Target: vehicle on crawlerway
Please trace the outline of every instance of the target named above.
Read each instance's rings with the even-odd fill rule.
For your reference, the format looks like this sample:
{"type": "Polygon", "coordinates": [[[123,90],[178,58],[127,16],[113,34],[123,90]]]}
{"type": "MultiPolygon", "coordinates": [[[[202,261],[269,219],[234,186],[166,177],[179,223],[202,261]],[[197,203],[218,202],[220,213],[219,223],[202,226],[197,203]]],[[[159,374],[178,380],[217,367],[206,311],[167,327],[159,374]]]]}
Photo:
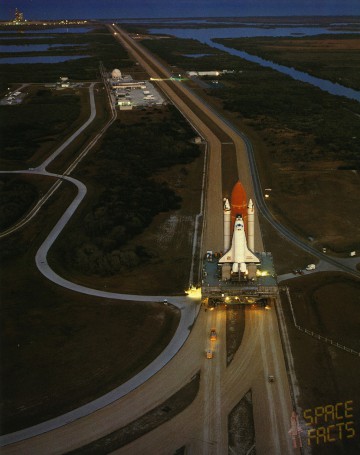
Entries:
{"type": "Polygon", "coordinates": [[[210,339],[211,341],[215,341],[217,339],[217,335],[216,330],[215,328],[212,328],[210,332],[210,339]]]}

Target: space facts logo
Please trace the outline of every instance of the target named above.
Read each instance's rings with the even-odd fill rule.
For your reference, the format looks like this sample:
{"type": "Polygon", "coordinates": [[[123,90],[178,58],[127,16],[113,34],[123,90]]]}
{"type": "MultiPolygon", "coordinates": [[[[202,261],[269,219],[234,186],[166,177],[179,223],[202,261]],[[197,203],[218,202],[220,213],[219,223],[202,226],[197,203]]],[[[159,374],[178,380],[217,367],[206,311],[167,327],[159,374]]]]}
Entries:
{"type": "Polygon", "coordinates": [[[353,400],[342,402],[334,404],[328,404],[324,406],[320,406],[304,410],[303,415],[307,428],[306,431],[307,442],[308,446],[312,446],[331,443],[338,441],[348,440],[354,438],[356,434],[354,423],[354,411],[353,400]]]}

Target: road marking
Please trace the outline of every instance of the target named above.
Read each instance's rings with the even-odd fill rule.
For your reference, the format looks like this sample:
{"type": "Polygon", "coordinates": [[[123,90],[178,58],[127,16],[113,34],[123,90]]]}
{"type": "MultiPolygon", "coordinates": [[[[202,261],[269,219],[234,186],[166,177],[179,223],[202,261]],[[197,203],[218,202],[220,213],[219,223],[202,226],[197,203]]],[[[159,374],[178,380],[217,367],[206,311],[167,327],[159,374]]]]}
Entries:
{"type": "MultiPolygon", "coordinates": [[[[275,326],[274,321],[276,314],[272,313],[270,316],[270,322],[268,326],[270,345],[271,350],[274,364],[275,372],[277,372],[276,379],[276,385],[278,396],[280,400],[281,410],[281,414],[283,422],[282,429],[287,436],[287,427],[291,418],[288,414],[288,409],[284,394],[284,391],[288,389],[283,382],[283,378],[282,373],[283,369],[279,362],[278,353],[275,346],[274,334],[278,333],[278,328],[275,326]]],[[[288,453],[291,453],[292,446],[290,438],[286,438],[288,453]]],[[[279,339],[280,345],[280,352],[282,355],[282,345],[279,339]]],[[[285,373],[286,375],[286,368],[285,373]]]]}
{"type": "MultiPolygon", "coordinates": [[[[279,437],[278,438],[279,432],[278,423],[275,411],[275,406],[274,393],[272,385],[266,379],[265,381],[266,391],[268,404],[268,408],[270,412],[270,421],[273,427],[273,431],[270,432],[272,439],[274,447],[274,454],[279,454],[281,453],[279,437]]],[[[260,351],[261,349],[262,362],[264,366],[264,374],[267,376],[269,372],[269,365],[266,351],[264,329],[264,318],[261,318],[260,341],[260,351]]]]}

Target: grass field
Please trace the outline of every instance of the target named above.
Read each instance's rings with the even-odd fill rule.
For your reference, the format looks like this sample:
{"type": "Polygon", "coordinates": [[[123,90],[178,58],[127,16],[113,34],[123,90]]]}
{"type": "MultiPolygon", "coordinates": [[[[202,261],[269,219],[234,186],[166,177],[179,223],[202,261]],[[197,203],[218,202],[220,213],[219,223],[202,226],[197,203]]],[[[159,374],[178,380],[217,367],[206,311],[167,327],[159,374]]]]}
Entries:
{"type": "MultiPolygon", "coordinates": [[[[221,89],[204,91],[191,80],[188,84],[248,135],[254,146],[259,171],[263,186],[272,188],[269,204],[274,216],[297,233],[301,238],[313,237],[315,245],[319,248],[326,246],[335,255],[347,255],[349,251],[359,245],[360,233],[357,220],[360,208],[357,196],[359,186],[357,166],[352,163],[351,153],[356,154],[356,144],[343,147],[340,153],[335,152],[334,145],[346,130],[342,115],[345,109],[350,113],[349,122],[352,132],[358,128],[358,105],[342,99],[340,104],[337,98],[289,80],[273,72],[239,61],[242,73],[226,80],[221,80],[228,92],[228,96],[221,94],[221,89]],[[312,130],[312,122],[320,121],[326,124],[330,120],[325,129],[312,130]],[[333,117],[333,134],[327,131],[333,117]]],[[[354,401],[355,426],[359,427],[359,418],[358,357],[328,345],[294,328],[289,306],[283,302],[300,395],[296,397],[298,406],[304,409],[350,400],[354,401]]],[[[358,308],[359,282],[343,275],[324,273],[289,281],[290,291],[299,292],[302,298],[294,304],[297,316],[304,327],[358,351],[359,313],[358,308]]],[[[301,268],[313,261],[312,257],[287,242],[264,221],[260,220],[266,250],[273,253],[277,274],[288,272],[294,268],[301,268]]],[[[356,439],[313,447],[313,454],[354,454],[359,452],[359,438],[357,434],[356,439]]],[[[179,65],[186,62],[182,56],[177,61],[173,54],[172,62],[179,65]]],[[[163,56],[158,42],[150,46],[163,56]]],[[[181,54],[182,40],[178,40],[176,55],[181,54]]],[[[199,70],[203,60],[199,59],[199,70]]]]}
{"type": "MultiPolygon", "coordinates": [[[[289,303],[284,293],[282,297],[282,304],[286,318],[288,322],[287,326],[290,339],[292,354],[294,358],[297,383],[300,390],[300,394],[297,399],[299,413],[307,409],[344,402],[349,400],[353,402],[353,418],[348,420],[353,420],[356,433],[354,438],[347,440],[345,434],[341,441],[337,436],[333,442],[324,443],[321,439],[318,445],[312,441],[312,453],[316,455],[328,454],[333,455],[341,454],[354,455],[358,453],[360,448],[360,441],[357,429],[360,424],[360,391],[358,385],[359,361],[358,357],[317,339],[298,330],[294,326],[289,303]]],[[[359,301],[360,281],[351,279],[346,275],[338,273],[324,273],[290,280],[286,283],[289,287],[292,304],[297,324],[306,329],[333,340],[360,353],[359,332],[360,322],[359,301]]],[[[307,428],[303,427],[303,441],[307,440],[307,428]]]]}
{"type": "MultiPolygon", "coordinates": [[[[1,240],[2,258],[2,353],[1,365],[3,374],[2,417],[2,432],[11,432],[50,418],[72,409],[111,390],[141,370],[161,352],[171,339],[179,321],[179,313],[174,308],[156,304],[141,304],[90,298],[61,289],[45,280],[34,267],[34,256],[41,242],[74,196],[74,188],[63,184],[61,190],[23,231],[1,240]]],[[[159,169],[154,177],[159,181],[164,181],[182,197],[182,209],[157,215],[144,235],[135,239],[134,244],[140,243],[154,250],[154,260],[133,271],[107,277],[71,275],[71,279],[100,289],[156,293],[182,293],[188,285],[194,216],[199,210],[199,196],[203,166],[203,156],[191,163],[159,169]],[[168,278],[163,280],[165,268],[168,278]],[[178,247],[172,248],[175,241],[178,247]]],[[[83,208],[90,207],[97,196],[97,186],[90,183],[99,170],[95,152],[77,171],[78,177],[89,186],[88,198],[83,208]]],[[[28,180],[41,194],[48,186],[48,179],[30,176],[28,180]]],[[[62,168],[71,156],[68,150],[62,160],[57,160],[53,167],[62,168]]],[[[145,113],[140,111],[131,122],[127,117],[123,123],[135,124],[145,113]]],[[[85,211],[76,213],[73,223],[82,223],[85,211]]],[[[60,262],[57,267],[66,277],[68,273],[60,262]]],[[[158,115],[163,118],[164,113],[159,111],[158,115]]]]}
{"type": "MultiPolygon", "coordinates": [[[[204,90],[191,81],[187,83],[249,136],[254,146],[259,173],[264,186],[274,189],[268,203],[275,217],[306,239],[310,236],[316,238],[316,247],[328,247],[333,253],[346,255],[360,243],[360,231],[356,219],[360,209],[360,204],[356,195],[359,185],[357,176],[359,147],[357,139],[359,104],[353,101],[335,97],[269,69],[220,52],[217,58],[217,63],[228,69],[234,68],[237,73],[225,75],[220,80],[223,88],[204,90]]],[[[184,65],[183,70],[194,69],[194,59],[185,58],[182,52],[207,53],[205,45],[191,40],[171,39],[174,50],[171,56],[171,62],[179,66],[184,65]]],[[[146,40],[144,44],[163,58],[170,58],[171,46],[158,40],[146,40]]],[[[207,68],[209,57],[196,58],[197,69],[207,68]]],[[[334,60],[333,65],[341,68],[341,61],[334,60]]],[[[338,41],[342,43],[347,41],[341,36],[338,41]]]]}
{"type": "Polygon", "coordinates": [[[286,66],[295,68],[299,70],[320,78],[333,81],[342,85],[359,90],[360,88],[360,80],[359,76],[360,66],[360,39],[358,34],[345,34],[343,35],[319,35],[311,37],[283,38],[255,38],[220,40],[217,41],[229,46],[286,66]]]}
{"type": "MultiPolygon", "coordinates": [[[[3,432],[13,431],[49,418],[86,402],[115,387],[149,363],[166,345],[176,330],[179,314],[170,307],[94,299],[68,292],[44,280],[34,267],[34,253],[74,195],[74,189],[67,184],[23,232],[1,241],[1,246],[11,252],[3,259],[2,290],[2,310],[3,432]]],[[[320,246],[325,244],[341,254],[360,240],[355,196],[358,186],[358,175],[350,170],[338,170],[339,165],[348,164],[347,158],[335,163],[333,157],[337,155],[333,140],[321,144],[322,150],[331,149],[330,159],[308,163],[297,159],[304,147],[312,147],[314,139],[310,131],[293,132],[279,126],[278,114],[283,104],[274,104],[276,94],[270,97],[271,85],[277,76],[249,66],[242,61],[232,59],[234,67],[248,68],[241,82],[232,80],[225,81],[226,90],[244,90],[244,111],[236,108],[223,113],[248,134],[254,143],[262,182],[274,189],[274,196],[270,202],[274,214],[303,236],[314,234],[320,246]],[[245,94],[250,84],[258,86],[257,98],[264,100],[255,116],[251,109],[253,91],[245,94]],[[344,231],[351,240],[345,240],[344,231]],[[287,153],[294,148],[296,153],[287,153]]],[[[202,154],[191,162],[157,169],[153,176],[157,183],[162,181],[182,198],[181,209],[156,214],[146,230],[127,242],[130,249],[140,245],[152,251],[151,260],[140,264],[134,269],[106,276],[99,274],[86,275],[68,270],[59,251],[51,257],[51,262],[61,274],[77,282],[113,291],[153,293],[181,293],[188,283],[194,216],[199,210],[200,192],[204,158],[202,154]]],[[[296,369],[302,389],[301,403],[305,407],[348,397],[358,399],[356,380],[357,360],[347,354],[340,354],[293,329],[291,335],[296,357],[296,369]],[[324,382],[324,372],[331,378],[331,382],[324,382]]],[[[356,308],[353,297],[358,285],[346,284],[338,276],[331,284],[318,281],[319,290],[305,280],[300,282],[307,299],[313,330],[322,325],[326,334],[340,335],[332,321],[338,317],[337,300],[344,296],[351,301],[341,325],[341,335],[347,326],[346,322],[356,308]],[[323,310],[330,294],[332,298],[331,305],[323,310]]],[[[89,185],[88,197],[69,225],[70,234],[83,231],[85,216],[92,211],[99,195],[99,183],[96,179],[99,169],[99,152],[93,154],[77,171],[77,177],[89,185]]],[[[287,244],[263,222],[262,227],[268,252],[273,250],[277,271],[302,267],[310,261],[308,257],[287,244]]],[[[344,103],[340,106],[318,95],[313,101],[322,105],[323,112],[330,110],[332,115],[338,115],[338,109],[355,111],[353,105],[344,103]]],[[[193,88],[219,109],[223,109],[223,98],[211,91],[205,92],[190,81],[193,88]]],[[[121,165],[104,159],[102,177],[106,176],[106,164],[113,172],[121,170],[121,165]]],[[[347,334],[351,342],[357,332],[357,322],[355,318],[347,334]]],[[[298,102],[297,84],[284,94],[295,94],[289,104],[298,102]]],[[[139,113],[145,117],[131,120],[147,126],[148,120],[145,113],[139,113]]],[[[176,53],[182,54],[181,44],[178,40],[176,53]]],[[[65,164],[65,160],[55,164],[61,170],[65,164]]],[[[224,62],[229,62],[229,56],[222,56],[224,62]]],[[[341,151],[345,157],[349,150],[341,151]]],[[[66,244],[66,231],[63,240],[66,244]]]]}

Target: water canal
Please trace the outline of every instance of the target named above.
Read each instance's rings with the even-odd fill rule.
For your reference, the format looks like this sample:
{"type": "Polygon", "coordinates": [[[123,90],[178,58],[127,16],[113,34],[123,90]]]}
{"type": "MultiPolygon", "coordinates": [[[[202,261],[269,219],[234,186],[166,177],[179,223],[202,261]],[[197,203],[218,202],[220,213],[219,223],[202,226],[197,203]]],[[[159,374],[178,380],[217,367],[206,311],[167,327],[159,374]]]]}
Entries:
{"type": "Polygon", "coordinates": [[[290,67],[278,64],[247,53],[247,52],[237,50],[212,41],[217,38],[229,38],[260,37],[267,36],[276,37],[313,36],[323,34],[333,34],[346,33],[342,31],[333,30],[321,27],[302,27],[281,27],[268,29],[260,27],[213,28],[152,28],[148,31],[153,34],[168,34],[179,38],[194,39],[225,52],[244,59],[275,70],[285,74],[295,79],[315,86],[333,95],[343,96],[360,102],[360,92],[355,90],[330,81],[321,79],[290,67]]]}

